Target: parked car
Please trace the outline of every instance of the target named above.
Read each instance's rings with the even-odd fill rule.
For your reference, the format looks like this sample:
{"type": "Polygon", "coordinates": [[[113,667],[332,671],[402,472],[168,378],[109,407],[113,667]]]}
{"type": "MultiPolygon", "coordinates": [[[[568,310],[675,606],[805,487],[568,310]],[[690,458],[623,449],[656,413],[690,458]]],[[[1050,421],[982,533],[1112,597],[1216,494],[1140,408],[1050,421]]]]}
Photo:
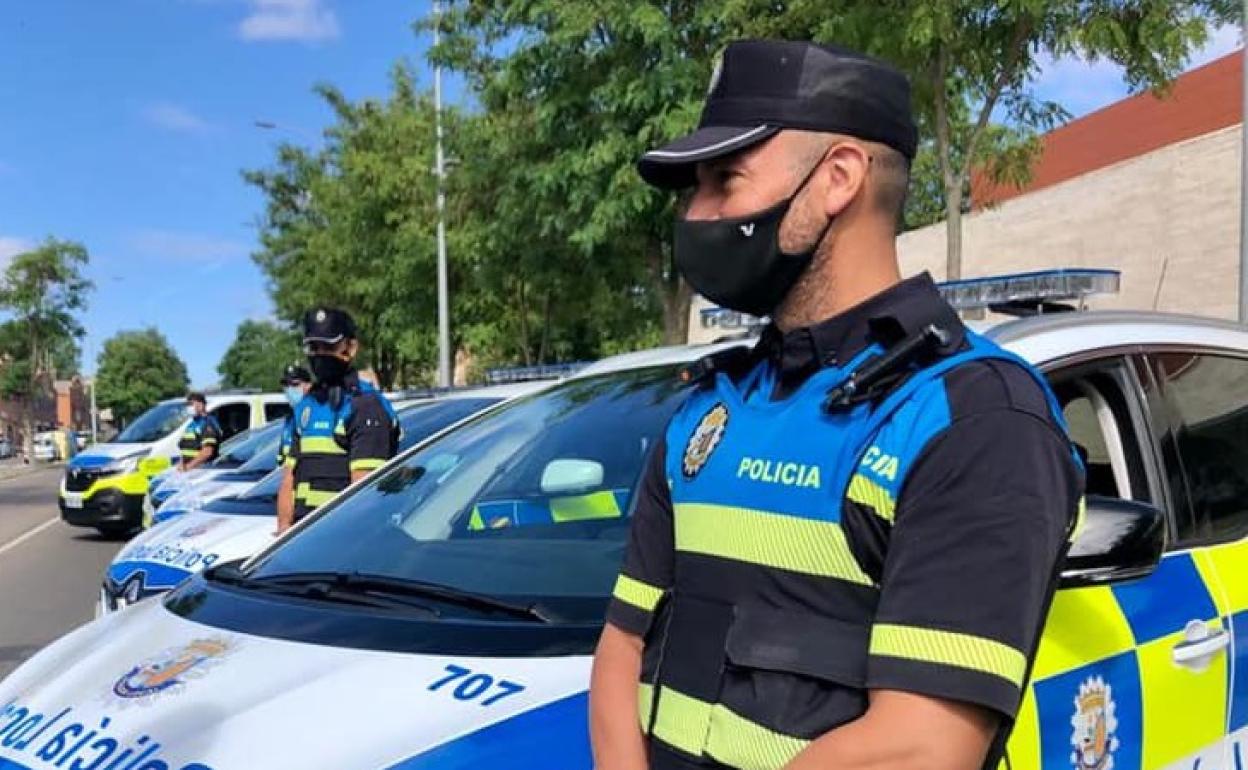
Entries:
{"type": "MultiPolygon", "coordinates": [[[[513,400],[413,448],[321,509],[251,560],[213,565],[166,595],[91,622],[36,654],[0,684],[0,763],[40,770],[62,766],[85,740],[26,739],[56,721],[57,735],[90,731],[95,765],[137,755],[132,764],[203,770],[322,767],[343,770],[466,768],[589,770],[587,695],[591,658],[628,536],[630,494],[648,452],[687,390],[676,369],[704,350],[683,350],[624,369],[596,366],[540,393],[513,400]]],[[[1042,638],[1008,752],[1007,767],[1139,770],[1240,767],[1248,728],[1248,390],[1248,329],[1228,323],[1147,313],[1091,313],[1039,317],[994,327],[989,336],[1044,369],[1087,462],[1088,508],[1042,638]]],[[[800,750],[805,742],[731,719],[718,723],[696,701],[658,694],[654,726],[696,736],[732,725],[720,742],[770,762],[800,750]]],[[[785,666],[793,635],[776,634],[768,669],[804,675],[785,666]]]]}

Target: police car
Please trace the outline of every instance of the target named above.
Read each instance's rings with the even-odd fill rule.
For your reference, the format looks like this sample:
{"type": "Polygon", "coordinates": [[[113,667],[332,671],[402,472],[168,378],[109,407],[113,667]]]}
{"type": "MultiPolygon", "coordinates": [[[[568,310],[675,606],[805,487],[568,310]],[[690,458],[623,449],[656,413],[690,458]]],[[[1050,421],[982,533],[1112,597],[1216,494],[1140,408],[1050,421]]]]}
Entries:
{"type": "MultiPolygon", "coordinates": [[[[155,514],[155,526],[132,539],[114,558],[105,573],[96,615],[121,609],[141,599],[168,591],[188,576],[219,562],[248,557],[273,541],[277,495],[283,475],[276,462],[277,445],[265,446],[240,468],[190,487],[171,497],[155,514]]],[[[400,452],[453,424],[509,398],[536,391],[549,383],[524,382],[506,385],[454,391],[421,401],[407,400],[397,409],[401,427],[400,452]]]]}
{"type": "MultiPolygon", "coordinates": [[[[58,501],[62,519],[69,525],[94,528],[106,535],[126,534],[140,527],[143,520],[143,505],[151,477],[169,468],[178,459],[178,443],[187,420],[185,399],[169,399],[158,404],[139,416],[109,443],[94,445],[70,460],[60,487],[58,501]]],[[[226,391],[207,395],[207,409],[219,422],[226,439],[246,429],[256,427],[289,414],[291,408],[282,394],[264,394],[226,391]]]]}
{"type": "Polygon", "coordinates": [[[277,467],[277,456],[284,422],[277,420],[260,427],[244,431],[223,443],[218,457],[205,465],[186,472],[169,469],[151,478],[143,506],[145,527],[161,520],[159,512],[165,502],[169,501],[182,510],[194,508],[213,498],[243,491],[277,467]]]}
{"type": "MultiPolygon", "coordinates": [[[[96,767],[198,770],[238,768],[591,768],[586,725],[587,687],[592,652],[626,541],[628,498],[647,451],[684,394],[675,363],[702,353],[695,350],[624,369],[597,367],[535,395],[511,401],[404,454],[246,563],[216,564],[163,597],[108,615],[53,643],[0,684],[0,766],[32,768],[96,767]]],[[[1248,400],[1248,329],[1214,321],[1152,314],[1094,313],[1048,316],[1001,324],[989,336],[1042,367],[1052,381],[1088,466],[1089,507],[1036,657],[1034,675],[1009,748],[1009,767],[1097,770],[1240,768],[1248,719],[1248,400]]]]}

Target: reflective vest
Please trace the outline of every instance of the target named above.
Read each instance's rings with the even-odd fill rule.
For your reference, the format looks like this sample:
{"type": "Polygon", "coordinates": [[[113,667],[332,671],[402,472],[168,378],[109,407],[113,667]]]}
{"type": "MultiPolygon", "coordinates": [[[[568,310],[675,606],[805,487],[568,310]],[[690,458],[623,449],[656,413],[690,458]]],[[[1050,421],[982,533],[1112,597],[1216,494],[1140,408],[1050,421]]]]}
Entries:
{"type": "Polygon", "coordinates": [[[881,349],[874,345],[841,368],[822,368],[786,400],[768,401],[770,366],[758,366],[738,384],[721,374],[691,395],[669,424],[667,466],[674,516],[674,584],[662,600],[646,641],[639,706],[653,769],[722,767],[766,770],[783,767],[817,737],[861,716],[867,708],[866,669],[880,570],[862,566],[842,528],[842,512],[851,504],[867,510],[884,529],[890,527],[906,473],[929,440],[950,424],[941,376],[956,366],[978,359],[999,358],[1021,363],[1041,384],[1059,425],[1062,413],[1043,378],[1023,361],[969,332],[967,349],[917,371],[878,401],[827,411],[822,407],[826,394],[881,349]]]}
{"type": "Polygon", "coordinates": [[[210,459],[216,457],[221,429],[215,417],[211,415],[193,417],[185,429],[178,446],[182,460],[189,461],[196,457],[202,448],[211,447],[213,451],[210,459]]]}
{"type": "Polygon", "coordinates": [[[468,525],[470,531],[514,527],[551,525],[601,519],[622,518],[630,493],[628,489],[620,490],[605,490],[579,495],[531,498],[527,499],[482,501],[474,506],[468,525]]]}
{"type": "MultiPolygon", "coordinates": [[[[323,388],[315,390],[304,397],[295,408],[294,440],[297,444],[297,453],[285,462],[294,467],[295,520],[299,519],[331,499],[350,484],[352,465],[349,442],[348,428],[360,398],[377,398],[391,421],[391,438],[387,457],[392,457],[397,449],[400,430],[398,420],[390,403],[371,383],[352,377],[352,381],[342,390],[339,402],[335,405],[323,388]]],[[[381,465],[384,459],[369,458],[369,471],[381,465]]]]}

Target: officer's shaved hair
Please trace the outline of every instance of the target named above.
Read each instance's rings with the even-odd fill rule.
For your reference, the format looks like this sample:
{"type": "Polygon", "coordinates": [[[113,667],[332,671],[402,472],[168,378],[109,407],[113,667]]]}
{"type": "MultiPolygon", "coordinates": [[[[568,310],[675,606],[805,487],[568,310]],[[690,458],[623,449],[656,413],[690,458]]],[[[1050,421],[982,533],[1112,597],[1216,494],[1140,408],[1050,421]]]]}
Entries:
{"type": "Polygon", "coordinates": [[[872,202],[881,212],[900,221],[906,201],[910,179],[910,162],[902,153],[886,145],[837,134],[803,131],[793,131],[800,139],[794,143],[790,157],[792,171],[799,179],[813,168],[836,142],[849,140],[861,145],[871,157],[871,168],[867,182],[872,202]]]}

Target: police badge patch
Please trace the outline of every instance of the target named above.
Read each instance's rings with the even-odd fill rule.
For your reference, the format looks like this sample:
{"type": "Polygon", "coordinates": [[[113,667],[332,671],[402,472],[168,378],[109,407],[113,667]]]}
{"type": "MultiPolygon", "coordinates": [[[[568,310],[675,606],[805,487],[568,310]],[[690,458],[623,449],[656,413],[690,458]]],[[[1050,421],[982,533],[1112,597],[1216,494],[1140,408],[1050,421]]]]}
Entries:
{"type": "Polygon", "coordinates": [[[310,418],[311,412],[310,406],[305,406],[302,411],[300,418],[300,425],[302,428],[306,428],[310,418]]]}
{"type": "Polygon", "coordinates": [[[728,422],[729,412],[722,402],[714,405],[701,419],[686,446],[682,462],[682,472],[686,479],[691,479],[700,471],[722,439],[728,422]]]}

